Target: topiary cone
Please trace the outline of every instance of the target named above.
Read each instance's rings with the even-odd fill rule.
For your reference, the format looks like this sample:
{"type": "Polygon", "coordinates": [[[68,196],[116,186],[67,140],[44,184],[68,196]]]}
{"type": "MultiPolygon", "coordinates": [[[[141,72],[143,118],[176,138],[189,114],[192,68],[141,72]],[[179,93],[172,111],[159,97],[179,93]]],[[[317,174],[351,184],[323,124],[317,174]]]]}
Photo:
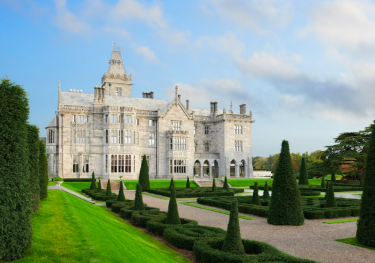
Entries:
{"type": "Polygon", "coordinates": [[[121,202],[125,201],[125,196],[124,194],[123,183],[121,179],[120,184],[119,194],[117,200],[117,201],[121,202]]]}
{"type": "Polygon", "coordinates": [[[325,185],[324,176],[322,176],[321,187],[321,188],[325,188],[325,185]]]}
{"type": "Polygon", "coordinates": [[[224,189],[228,191],[229,191],[229,186],[227,181],[227,177],[225,176],[223,188],[224,189]]]}
{"type": "Polygon", "coordinates": [[[101,181],[101,179],[99,179],[98,184],[97,192],[101,192],[102,188],[101,181]]]}
{"type": "Polygon", "coordinates": [[[267,220],[268,224],[279,225],[304,225],[304,216],[301,203],[300,193],[298,188],[290,155],[289,146],[288,142],[284,140],[282,146],[278,164],[276,170],[273,182],[272,189],[271,203],[269,209],[267,220]]]}
{"type": "Polygon", "coordinates": [[[336,200],[334,194],[333,183],[328,183],[328,192],[326,194],[326,201],[325,208],[336,207],[337,207],[336,200]]]}
{"type": "Polygon", "coordinates": [[[90,190],[96,190],[97,189],[96,185],[96,181],[94,172],[92,172],[92,177],[90,186],[90,190]]]}
{"type": "Polygon", "coordinates": [[[267,181],[266,180],[263,193],[263,197],[264,199],[268,199],[270,198],[269,189],[267,181]]]}
{"type": "Polygon", "coordinates": [[[170,185],[168,190],[171,191],[171,188],[174,187],[175,187],[174,180],[173,179],[173,175],[171,178],[170,185]]]}
{"type": "Polygon", "coordinates": [[[168,224],[181,224],[180,218],[179,217],[178,208],[176,198],[176,193],[175,188],[173,185],[171,188],[171,197],[170,197],[168,209],[167,216],[165,223],[168,224]]]}
{"type": "Polygon", "coordinates": [[[300,169],[299,178],[299,184],[302,185],[309,185],[308,177],[306,167],[305,159],[303,156],[300,169]]]}
{"type": "Polygon", "coordinates": [[[230,253],[237,254],[245,254],[245,251],[243,246],[240,232],[240,228],[238,214],[238,210],[237,199],[233,199],[230,212],[230,217],[227,229],[227,232],[224,243],[223,242],[222,250],[230,253]]]}
{"type": "Polygon", "coordinates": [[[106,191],[106,196],[111,196],[112,193],[111,188],[110,179],[108,179],[106,191]]]}
{"type": "Polygon", "coordinates": [[[367,156],[366,160],[365,171],[363,181],[363,191],[361,201],[360,213],[358,222],[357,226],[357,230],[356,237],[358,242],[364,245],[368,246],[375,247],[375,196],[374,192],[375,186],[375,127],[373,123],[372,127],[372,131],[368,145],[367,156]]]}
{"type": "Polygon", "coordinates": [[[142,194],[142,188],[140,184],[138,183],[137,182],[136,188],[135,199],[134,203],[133,210],[143,210],[145,209],[144,206],[142,194]]]}
{"type": "Polygon", "coordinates": [[[143,157],[140,170],[138,183],[141,184],[143,190],[146,191],[150,189],[149,171],[147,161],[146,155],[143,155],[143,157]]]}
{"type": "Polygon", "coordinates": [[[215,181],[217,180],[213,179],[212,190],[212,192],[216,192],[216,182],[215,181]]]}
{"type": "Polygon", "coordinates": [[[258,182],[255,182],[254,185],[254,189],[252,197],[251,204],[258,205],[260,205],[260,202],[258,190],[258,182]]]}
{"type": "Polygon", "coordinates": [[[188,175],[187,178],[186,188],[190,188],[190,183],[188,175]]]}

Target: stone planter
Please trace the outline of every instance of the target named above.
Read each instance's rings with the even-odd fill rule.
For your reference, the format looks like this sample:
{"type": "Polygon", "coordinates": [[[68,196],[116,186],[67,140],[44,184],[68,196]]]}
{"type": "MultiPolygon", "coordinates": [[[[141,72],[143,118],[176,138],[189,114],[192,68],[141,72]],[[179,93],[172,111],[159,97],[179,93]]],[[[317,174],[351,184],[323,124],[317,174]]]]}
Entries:
{"type": "Polygon", "coordinates": [[[63,182],[64,181],[55,181],[56,185],[56,186],[60,187],[63,182]]]}

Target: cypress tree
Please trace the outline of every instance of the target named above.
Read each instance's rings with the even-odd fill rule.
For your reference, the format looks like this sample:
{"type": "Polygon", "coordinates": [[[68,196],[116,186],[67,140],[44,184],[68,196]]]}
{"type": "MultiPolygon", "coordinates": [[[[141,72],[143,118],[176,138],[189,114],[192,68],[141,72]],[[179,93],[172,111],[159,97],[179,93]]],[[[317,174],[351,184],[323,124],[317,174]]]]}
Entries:
{"type": "Polygon", "coordinates": [[[29,158],[28,162],[30,173],[29,182],[31,194],[31,204],[32,212],[36,212],[40,207],[40,187],[39,164],[39,128],[34,125],[27,125],[28,133],[28,142],[29,158]]]}
{"type": "Polygon", "coordinates": [[[258,182],[255,182],[254,185],[254,189],[252,197],[251,204],[258,205],[260,205],[260,202],[258,190],[258,182]]]}
{"type": "Polygon", "coordinates": [[[278,164],[276,170],[272,187],[272,191],[271,202],[267,219],[269,224],[278,225],[304,225],[304,217],[302,209],[300,193],[297,184],[290,155],[289,146],[288,142],[284,139],[282,146],[278,164]]]}
{"type": "Polygon", "coordinates": [[[190,183],[188,175],[187,178],[186,188],[190,188],[190,183]]]}
{"type": "Polygon", "coordinates": [[[373,123],[372,127],[372,132],[370,138],[368,146],[365,170],[363,181],[363,191],[362,195],[360,211],[359,220],[358,220],[356,237],[358,242],[364,245],[368,246],[375,247],[375,196],[374,192],[375,186],[375,127],[373,123]]]}
{"type": "Polygon", "coordinates": [[[124,194],[123,183],[121,179],[120,183],[120,187],[118,196],[117,201],[121,202],[125,201],[125,196],[124,194]]]}
{"type": "Polygon", "coordinates": [[[212,190],[212,192],[216,192],[216,182],[215,181],[217,180],[213,179],[212,190]]]}
{"type": "Polygon", "coordinates": [[[46,148],[45,144],[43,140],[39,140],[39,173],[40,193],[40,198],[41,200],[47,198],[48,194],[48,165],[46,152],[46,148]]]}
{"type": "Polygon", "coordinates": [[[336,207],[337,207],[336,200],[334,194],[333,183],[328,183],[328,192],[326,194],[326,201],[325,208],[336,207]]]}
{"type": "Polygon", "coordinates": [[[137,182],[136,188],[135,199],[133,209],[136,210],[143,210],[145,209],[144,206],[142,194],[142,188],[140,184],[138,183],[137,182]]]}
{"type": "Polygon", "coordinates": [[[181,224],[181,222],[179,216],[178,208],[176,198],[176,193],[175,188],[176,187],[172,186],[171,191],[171,197],[170,197],[168,209],[167,216],[165,223],[168,224],[181,224]]]}
{"type": "Polygon", "coordinates": [[[101,180],[99,176],[98,186],[97,191],[98,192],[100,193],[102,190],[101,180]]]}
{"type": "Polygon", "coordinates": [[[321,187],[321,188],[325,188],[325,183],[324,176],[322,176],[321,187]]]}
{"type": "Polygon", "coordinates": [[[149,171],[147,161],[146,155],[143,155],[143,157],[140,170],[139,178],[138,183],[141,184],[143,190],[146,191],[150,189],[149,171]]]}
{"type": "Polygon", "coordinates": [[[309,185],[308,177],[306,167],[305,159],[303,156],[300,169],[299,178],[299,184],[302,185],[309,185]]]}
{"type": "Polygon", "coordinates": [[[110,179],[108,179],[106,191],[106,196],[111,196],[112,192],[111,187],[110,179]]]}
{"type": "Polygon", "coordinates": [[[336,183],[336,180],[335,173],[334,169],[332,169],[331,176],[331,181],[332,183],[336,183]]]}
{"type": "Polygon", "coordinates": [[[270,198],[269,189],[267,181],[265,181],[265,184],[263,194],[263,199],[268,199],[270,198]]]}
{"type": "Polygon", "coordinates": [[[94,172],[92,172],[92,177],[90,186],[90,190],[96,190],[97,189],[96,185],[96,181],[94,172]]]}
{"type": "Polygon", "coordinates": [[[30,248],[32,240],[31,207],[29,177],[30,173],[28,165],[28,152],[27,141],[28,137],[27,122],[29,111],[29,106],[27,94],[22,87],[11,82],[7,79],[2,79],[0,83],[0,173],[0,261],[11,261],[20,258],[30,248]]]}
{"type": "Polygon", "coordinates": [[[230,253],[237,254],[245,254],[245,252],[242,241],[240,232],[240,228],[238,214],[238,210],[237,199],[233,199],[231,207],[229,223],[228,224],[227,231],[224,243],[223,242],[222,250],[230,253]]]}
{"type": "Polygon", "coordinates": [[[224,189],[227,191],[229,191],[229,186],[227,181],[227,177],[225,176],[223,188],[224,189]]]}
{"type": "Polygon", "coordinates": [[[173,186],[174,188],[175,186],[173,176],[171,178],[170,185],[168,189],[170,192],[173,186]]]}

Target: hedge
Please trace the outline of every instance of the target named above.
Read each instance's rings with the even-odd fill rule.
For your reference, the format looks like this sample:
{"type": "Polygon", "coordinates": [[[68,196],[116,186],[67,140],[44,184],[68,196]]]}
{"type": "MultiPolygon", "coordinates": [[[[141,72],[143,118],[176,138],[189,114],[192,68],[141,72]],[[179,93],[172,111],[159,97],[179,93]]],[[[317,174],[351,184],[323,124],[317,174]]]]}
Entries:
{"type": "MultiPolygon", "coordinates": [[[[152,220],[149,220],[146,225],[147,230],[151,232],[159,235],[163,235],[163,232],[167,227],[176,226],[175,224],[167,224],[165,223],[166,219],[166,217],[161,217],[163,218],[156,218],[152,220]]],[[[180,218],[180,221],[181,225],[198,225],[198,221],[182,218],[180,218]]]]}
{"type": "Polygon", "coordinates": [[[122,218],[129,218],[129,220],[132,216],[133,212],[140,211],[151,210],[160,211],[160,209],[155,207],[149,207],[145,205],[145,206],[143,210],[137,210],[132,207],[130,207],[126,206],[120,209],[120,214],[122,218]]]}
{"type": "Polygon", "coordinates": [[[91,182],[92,179],[90,178],[64,178],[64,182],[91,182]]]}
{"type": "Polygon", "coordinates": [[[225,238],[226,231],[220,228],[204,226],[202,225],[190,225],[186,224],[182,225],[173,227],[168,227],[164,230],[163,235],[167,242],[172,245],[177,247],[189,250],[193,250],[194,243],[197,241],[212,241],[225,238]]]}
{"type": "Polygon", "coordinates": [[[221,248],[224,242],[224,239],[220,239],[210,242],[202,241],[198,241],[194,243],[193,251],[196,259],[203,263],[225,263],[264,262],[275,262],[282,263],[280,262],[297,263],[313,263],[313,261],[306,259],[297,258],[286,254],[278,250],[274,247],[266,243],[253,240],[243,239],[242,240],[246,254],[238,255],[222,251],[221,248]]]}
{"type": "MultiPolygon", "coordinates": [[[[335,192],[357,191],[362,191],[363,189],[363,187],[357,186],[348,186],[343,184],[337,185],[339,184],[334,184],[335,188],[335,192]]],[[[319,185],[298,185],[300,191],[309,190],[324,192],[326,191],[326,188],[319,185]]],[[[264,186],[258,186],[259,191],[260,190],[264,190],[264,186]]],[[[272,186],[268,186],[268,188],[271,192],[272,190],[272,186]]],[[[250,189],[254,189],[254,186],[250,186],[250,189]]]]}
{"type": "Polygon", "coordinates": [[[39,164],[39,129],[37,126],[28,124],[27,126],[28,132],[28,146],[29,155],[28,162],[30,174],[29,181],[30,190],[31,194],[30,199],[31,197],[31,207],[33,213],[40,209],[40,187],[39,164]]]}
{"type": "Polygon", "coordinates": [[[112,204],[111,209],[114,213],[120,212],[121,209],[125,207],[133,207],[134,203],[134,201],[132,200],[125,200],[127,201],[117,202],[112,204]]]}
{"type": "Polygon", "coordinates": [[[301,196],[318,196],[322,193],[320,191],[306,190],[301,190],[300,192],[301,196]]]}
{"type": "Polygon", "coordinates": [[[49,181],[48,172],[48,165],[46,151],[46,146],[43,140],[39,140],[39,174],[40,194],[40,200],[44,199],[48,197],[48,179],[49,181]]]}
{"type": "Polygon", "coordinates": [[[166,212],[157,210],[146,210],[142,211],[135,211],[132,213],[131,220],[132,224],[137,226],[146,227],[148,221],[158,218],[166,218],[166,212]]]}
{"type": "MultiPolygon", "coordinates": [[[[201,197],[222,196],[234,196],[235,193],[243,193],[245,189],[233,189],[233,188],[228,191],[224,189],[220,188],[216,188],[216,192],[212,192],[212,187],[198,187],[196,188],[176,188],[176,198],[188,198],[201,197]]],[[[146,191],[150,193],[151,193],[168,197],[170,197],[170,193],[171,193],[168,188],[158,188],[154,189],[150,189],[146,191]]]]}

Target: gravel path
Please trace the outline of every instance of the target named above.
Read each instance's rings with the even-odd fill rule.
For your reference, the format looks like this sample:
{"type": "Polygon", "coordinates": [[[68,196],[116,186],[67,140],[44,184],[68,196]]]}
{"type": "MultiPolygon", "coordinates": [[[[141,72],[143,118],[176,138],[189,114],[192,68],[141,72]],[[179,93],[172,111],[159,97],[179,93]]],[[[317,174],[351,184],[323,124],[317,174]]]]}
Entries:
{"type": "MultiPolygon", "coordinates": [[[[322,222],[328,219],[314,220],[306,220],[304,226],[275,226],[267,224],[266,218],[250,215],[255,220],[248,220],[240,219],[241,234],[242,238],[258,240],[268,243],[287,253],[295,256],[328,263],[364,263],[375,262],[375,250],[363,248],[335,241],[335,239],[354,237],[356,233],[356,222],[333,224],[326,224],[322,222]]],[[[186,218],[197,220],[202,225],[218,227],[226,230],[229,218],[228,215],[217,213],[185,205],[178,204],[180,216],[186,218]]],[[[168,209],[168,201],[145,195],[143,195],[143,200],[149,206],[157,207],[164,211],[168,209]]],[[[134,199],[135,190],[127,190],[124,195],[130,199],[134,199]]]]}

